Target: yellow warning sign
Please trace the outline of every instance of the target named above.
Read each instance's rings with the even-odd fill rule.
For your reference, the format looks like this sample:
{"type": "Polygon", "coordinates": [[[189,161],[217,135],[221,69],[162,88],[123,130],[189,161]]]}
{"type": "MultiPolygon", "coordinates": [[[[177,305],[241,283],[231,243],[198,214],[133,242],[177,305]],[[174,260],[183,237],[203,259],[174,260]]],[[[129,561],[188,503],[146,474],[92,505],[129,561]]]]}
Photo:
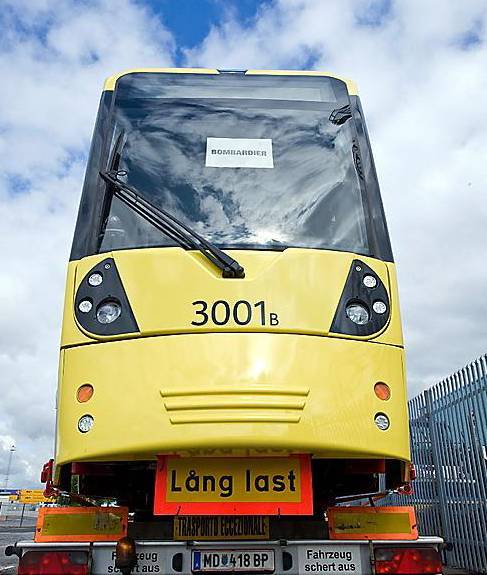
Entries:
{"type": "Polygon", "coordinates": [[[414,508],[410,506],[398,507],[338,507],[328,508],[327,512],[329,523],[330,539],[381,539],[394,540],[401,539],[414,540],[418,538],[417,525],[414,508]]]}
{"type": "Polygon", "coordinates": [[[176,516],[174,519],[174,540],[219,540],[224,539],[229,540],[264,539],[269,539],[269,518],[262,516],[176,516]]]}
{"type": "Polygon", "coordinates": [[[49,502],[53,502],[54,499],[45,497],[43,490],[20,490],[17,500],[21,503],[29,504],[33,504],[49,502]]]}
{"type": "Polygon", "coordinates": [[[127,534],[128,509],[120,507],[91,507],[87,508],[65,507],[57,508],[40,508],[35,535],[35,542],[51,542],[58,541],[77,542],[102,540],[107,541],[116,541],[127,534]]]}

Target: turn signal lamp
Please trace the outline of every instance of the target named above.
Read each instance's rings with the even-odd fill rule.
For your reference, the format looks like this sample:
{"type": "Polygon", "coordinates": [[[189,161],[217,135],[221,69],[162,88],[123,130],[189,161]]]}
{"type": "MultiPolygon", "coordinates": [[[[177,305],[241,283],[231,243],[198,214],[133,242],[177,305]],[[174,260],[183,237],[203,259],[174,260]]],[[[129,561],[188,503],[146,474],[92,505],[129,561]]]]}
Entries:
{"type": "Polygon", "coordinates": [[[134,539],[130,537],[123,537],[118,541],[116,546],[115,567],[125,574],[129,575],[137,564],[136,547],[134,539]]]}
{"type": "Polygon", "coordinates": [[[90,400],[93,395],[94,391],[94,389],[92,385],[88,384],[83,384],[85,385],[80,386],[77,391],[77,398],[78,402],[83,403],[84,403],[90,400]]]}
{"type": "Polygon", "coordinates": [[[389,547],[385,548],[375,548],[375,574],[416,575],[428,574],[441,575],[442,571],[441,559],[439,553],[436,549],[426,547],[422,548],[406,547],[389,547]]]}
{"type": "Polygon", "coordinates": [[[386,401],[390,399],[391,395],[391,391],[388,385],[382,382],[379,382],[375,384],[374,389],[375,395],[381,400],[386,401]]]}
{"type": "Polygon", "coordinates": [[[21,556],[17,573],[21,575],[89,575],[88,560],[88,553],[83,551],[49,551],[28,551],[21,556]]]}

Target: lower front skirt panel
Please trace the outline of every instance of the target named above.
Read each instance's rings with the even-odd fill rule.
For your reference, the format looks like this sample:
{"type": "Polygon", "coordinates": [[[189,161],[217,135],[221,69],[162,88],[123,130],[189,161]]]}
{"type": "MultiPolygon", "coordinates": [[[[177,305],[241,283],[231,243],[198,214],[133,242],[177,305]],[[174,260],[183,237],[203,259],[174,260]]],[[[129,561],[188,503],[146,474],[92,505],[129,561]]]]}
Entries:
{"type": "Polygon", "coordinates": [[[382,344],[316,336],[252,333],[217,333],[152,337],[93,344],[65,349],[62,353],[62,364],[59,394],[56,464],[76,461],[105,461],[151,459],[162,453],[180,453],[184,455],[249,455],[284,452],[312,453],[316,457],[409,459],[408,426],[402,348],[382,344]],[[77,387],[89,382],[94,388],[93,397],[86,403],[79,403],[76,398],[77,387]],[[382,402],[374,395],[374,384],[379,381],[387,383],[391,389],[391,399],[382,402]],[[77,422],[85,413],[94,416],[94,427],[87,433],[78,432],[77,422]],[[376,413],[385,413],[392,423],[387,431],[380,431],[373,422],[376,413]]]}

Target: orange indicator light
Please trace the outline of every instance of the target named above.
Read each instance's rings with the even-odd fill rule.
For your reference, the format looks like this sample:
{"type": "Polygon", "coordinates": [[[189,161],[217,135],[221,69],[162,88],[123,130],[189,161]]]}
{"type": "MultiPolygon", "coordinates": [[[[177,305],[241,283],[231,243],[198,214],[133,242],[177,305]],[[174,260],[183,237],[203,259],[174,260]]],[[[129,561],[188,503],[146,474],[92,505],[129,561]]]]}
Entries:
{"type": "Polygon", "coordinates": [[[93,395],[94,391],[94,389],[92,385],[88,384],[83,384],[85,385],[80,386],[77,391],[77,398],[78,402],[83,403],[89,401],[93,395]]]}
{"type": "Polygon", "coordinates": [[[374,387],[374,391],[377,397],[380,399],[385,401],[390,399],[391,395],[391,391],[388,385],[382,382],[377,382],[374,387]]]}

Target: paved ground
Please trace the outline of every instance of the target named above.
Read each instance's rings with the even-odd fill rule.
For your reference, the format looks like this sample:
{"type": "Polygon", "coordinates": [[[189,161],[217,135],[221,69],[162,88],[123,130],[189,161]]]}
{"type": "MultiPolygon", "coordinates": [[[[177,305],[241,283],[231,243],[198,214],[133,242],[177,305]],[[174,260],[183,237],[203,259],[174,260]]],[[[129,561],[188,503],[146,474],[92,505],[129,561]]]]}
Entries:
{"type": "Polygon", "coordinates": [[[21,539],[31,539],[34,534],[34,521],[30,518],[24,521],[24,526],[18,528],[19,522],[19,518],[15,518],[14,520],[4,521],[0,522],[0,575],[14,575],[16,572],[18,561],[17,556],[6,557],[4,553],[5,547],[12,544],[21,539]]]}

